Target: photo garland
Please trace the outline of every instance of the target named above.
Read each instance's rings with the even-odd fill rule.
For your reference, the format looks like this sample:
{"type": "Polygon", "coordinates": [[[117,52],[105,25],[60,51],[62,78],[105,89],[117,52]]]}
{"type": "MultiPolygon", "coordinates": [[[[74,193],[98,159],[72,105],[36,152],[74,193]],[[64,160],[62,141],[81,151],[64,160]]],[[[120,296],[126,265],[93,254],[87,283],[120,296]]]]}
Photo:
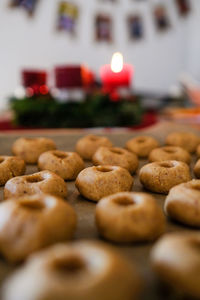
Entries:
{"type": "MultiPolygon", "coordinates": [[[[59,31],[63,31],[67,32],[72,35],[76,35],[78,16],[79,18],[79,7],[71,0],[69,1],[61,1],[58,3],[57,22],[57,26],[56,26],[59,31]]],[[[111,16],[105,13],[98,13],[95,17],[94,32],[95,30],[95,40],[99,42],[109,42],[109,43],[113,41],[113,21],[111,16]]],[[[130,41],[137,41],[141,40],[144,36],[144,30],[143,17],[138,13],[134,13],[127,16],[127,33],[130,41]]],[[[158,32],[163,32],[169,29],[171,26],[169,15],[166,7],[162,3],[156,5],[153,10],[153,16],[155,25],[158,32]]],[[[40,0],[9,0],[9,6],[22,8],[31,16],[34,14],[37,5],[40,0]]],[[[190,13],[191,9],[191,4],[190,0],[174,0],[179,15],[184,17],[190,13]]],[[[106,3],[119,3],[120,0],[98,0],[99,2],[106,3]]],[[[147,2],[147,0],[130,0],[137,2],[147,2]]]]}

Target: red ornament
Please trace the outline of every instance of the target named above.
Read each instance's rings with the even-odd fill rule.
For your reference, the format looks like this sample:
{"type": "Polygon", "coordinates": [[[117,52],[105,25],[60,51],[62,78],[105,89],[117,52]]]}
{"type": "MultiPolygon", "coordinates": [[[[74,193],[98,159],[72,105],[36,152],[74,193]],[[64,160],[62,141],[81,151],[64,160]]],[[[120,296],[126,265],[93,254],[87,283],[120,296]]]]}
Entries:
{"type": "Polygon", "coordinates": [[[49,91],[48,87],[46,85],[42,85],[41,87],[40,85],[39,92],[39,93],[43,95],[47,95],[49,91]]]}
{"type": "Polygon", "coordinates": [[[117,91],[115,90],[113,90],[110,94],[110,98],[112,102],[118,102],[120,99],[120,97],[117,91]]]}

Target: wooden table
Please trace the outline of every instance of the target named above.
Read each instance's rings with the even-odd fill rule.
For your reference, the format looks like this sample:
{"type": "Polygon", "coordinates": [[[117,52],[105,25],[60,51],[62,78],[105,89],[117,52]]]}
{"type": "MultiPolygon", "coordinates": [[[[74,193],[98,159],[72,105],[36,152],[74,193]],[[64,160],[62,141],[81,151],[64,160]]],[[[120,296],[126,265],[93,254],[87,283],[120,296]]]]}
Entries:
{"type": "MultiPolygon", "coordinates": [[[[119,245],[113,244],[113,246],[130,260],[136,264],[144,280],[144,287],[140,300],[177,299],[174,295],[163,289],[156,278],[151,269],[149,255],[152,247],[154,243],[138,243],[140,244],[119,245]]],[[[94,220],[95,203],[86,200],[80,196],[74,185],[74,182],[67,182],[69,192],[67,200],[75,209],[78,215],[78,227],[76,232],[75,239],[100,239],[98,235],[94,220]]],[[[145,130],[136,133],[132,132],[116,131],[104,134],[111,139],[114,145],[122,147],[124,146],[126,141],[136,135],[147,134],[154,136],[163,144],[165,136],[170,132],[178,130],[182,131],[187,130],[195,131],[194,129],[186,128],[182,126],[164,122],[145,130]]],[[[74,150],[74,146],[76,142],[83,134],[83,132],[68,132],[58,130],[54,131],[45,131],[34,133],[23,133],[24,136],[47,136],[52,138],[56,142],[58,149],[68,151],[74,150]]],[[[0,155],[11,155],[11,146],[15,139],[21,135],[11,134],[0,134],[0,155]]],[[[11,274],[16,267],[8,264],[3,258],[0,261],[0,278],[1,282],[11,271],[11,274]]],[[[167,225],[166,232],[187,230],[191,231],[191,229],[178,224],[173,223],[168,220],[167,225]]],[[[133,191],[144,191],[138,179],[137,173],[134,177],[135,183],[134,181],[133,191]]],[[[163,207],[165,195],[157,194],[153,194],[157,200],[158,204],[163,207]]],[[[28,166],[26,174],[30,174],[37,171],[37,166],[28,166]]],[[[140,162],[140,167],[148,162],[142,159],[140,162]]],[[[3,188],[1,188],[0,195],[2,201],[3,199],[3,188]]],[[[194,155],[192,165],[196,159],[194,155]]],[[[86,163],[87,167],[92,164],[86,163]]]]}

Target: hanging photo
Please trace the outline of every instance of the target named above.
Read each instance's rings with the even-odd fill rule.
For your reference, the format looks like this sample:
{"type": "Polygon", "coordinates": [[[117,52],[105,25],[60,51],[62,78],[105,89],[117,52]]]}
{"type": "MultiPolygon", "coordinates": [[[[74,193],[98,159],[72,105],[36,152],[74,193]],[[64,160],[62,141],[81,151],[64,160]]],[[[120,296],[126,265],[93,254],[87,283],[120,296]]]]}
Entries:
{"type": "Polygon", "coordinates": [[[158,31],[164,31],[168,29],[169,29],[170,25],[169,17],[167,11],[166,7],[163,5],[157,5],[155,9],[154,10],[154,16],[156,27],[158,31]]]}
{"type": "Polygon", "coordinates": [[[106,2],[104,3],[109,2],[107,3],[111,2],[109,3],[115,3],[119,1],[117,0],[100,0],[100,2],[106,2]]]}
{"type": "Polygon", "coordinates": [[[58,12],[58,17],[57,26],[58,30],[69,32],[71,34],[75,34],[76,30],[76,25],[79,13],[78,7],[74,4],[73,4],[69,2],[63,1],[59,3],[58,12]]]}
{"type": "Polygon", "coordinates": [[[21,7],[23,8],[27,11],[30,16],[33,15],[36,5],[38,1],[39,0],[11,0],[10,5],[12,7],[21,7]]]}
{"type": "Polygon", "coordinates": [[[128,26],[129,39],[132,40],[138,40],[143,38],[144,34],[143,21],[141,16],[137,14],[135,15],[130,15],[127,20],[128,26]]]}
{"type": "Polygon", "coordinates": [[[175,0],[178,10],[178,11],[181,16],[185,16],[189,13],[191,9],[189,0],[175,0]]]}
{"type": "Polygon", "coordinates": [[[96,40],[99,41],[104,41],[111,42],[112,40],[112,22],[111,18],[107,15],[100,14],[96,16],[95,23],[95,32],[96,40]]]}

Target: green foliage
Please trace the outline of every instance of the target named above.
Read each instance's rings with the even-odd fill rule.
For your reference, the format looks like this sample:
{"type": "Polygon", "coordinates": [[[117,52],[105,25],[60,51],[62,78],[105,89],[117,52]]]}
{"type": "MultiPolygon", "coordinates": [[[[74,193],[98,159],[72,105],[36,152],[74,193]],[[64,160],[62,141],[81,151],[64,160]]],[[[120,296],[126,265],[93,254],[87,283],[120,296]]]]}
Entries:
{"type": "Polygon", "coordinates": [[[60,103],[50,96],[35,96],[31,98],[27,98],[21,99],[11,98],[10,101],[11,108],[14,112],[14,123],[21,126],[32,127],[57,128],[72,128],[95,127],[130,126],[140,123],[142,112],[139,99],[137,97],[133,100],[121,100],[117,102],[112,102],[108,95],[104,95],[99,93],[88,97],[82,102],[72,102],[60,103]]]}

